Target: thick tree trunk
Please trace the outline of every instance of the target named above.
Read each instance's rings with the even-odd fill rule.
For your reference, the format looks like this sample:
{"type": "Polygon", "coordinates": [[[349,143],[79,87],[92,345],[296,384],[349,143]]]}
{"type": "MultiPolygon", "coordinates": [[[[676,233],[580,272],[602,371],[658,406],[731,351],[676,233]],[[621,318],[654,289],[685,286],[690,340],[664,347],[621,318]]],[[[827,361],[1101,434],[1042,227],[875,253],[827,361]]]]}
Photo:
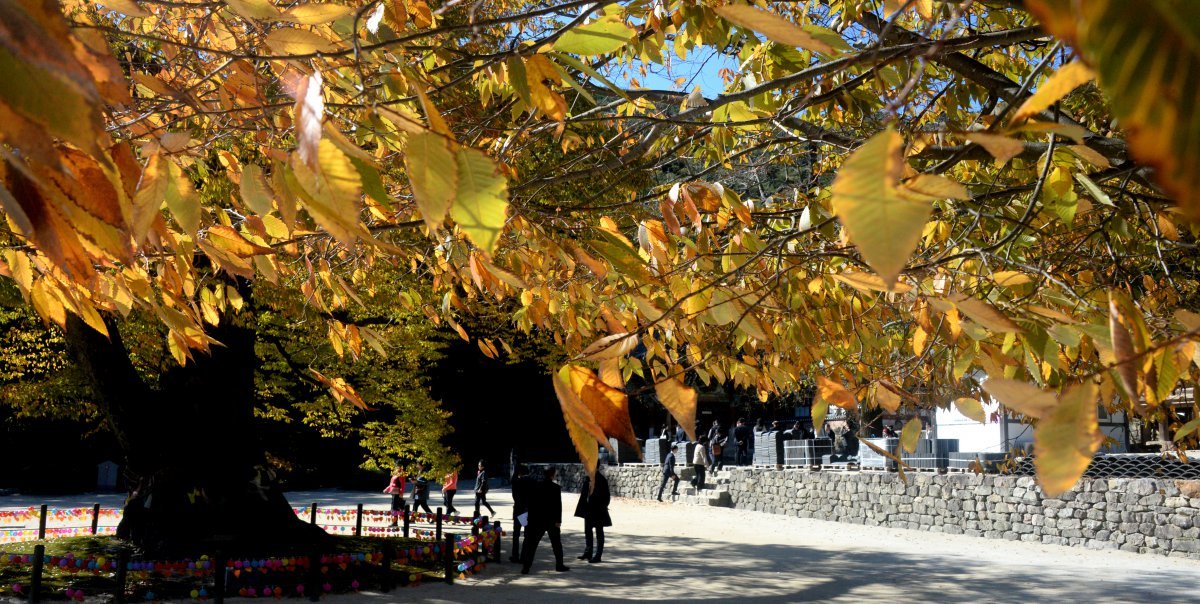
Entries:
{"type": "Polygon", "coordinates": [[[108,322],[109,339],[73,317],[68,324],[67,338],[77,359],[90,375],[99,403],[107,409],[110,425],[125,454],[130,495],[117,533],[150,553],[174,555],[204,553],[219,544],[228,551],[247,552],[269,551],[328,538],[323,531],[297,519],[266,466],[264,452],[254,432],[253,412],[255,367],[254,330],[238,323],[238,317],[225,316],[222,325],[209,333],[222,344],[213,346],[210,354],[198,352],[186,366],[169,369],[153,388],[137,373],[115,322],[108,322]]]}

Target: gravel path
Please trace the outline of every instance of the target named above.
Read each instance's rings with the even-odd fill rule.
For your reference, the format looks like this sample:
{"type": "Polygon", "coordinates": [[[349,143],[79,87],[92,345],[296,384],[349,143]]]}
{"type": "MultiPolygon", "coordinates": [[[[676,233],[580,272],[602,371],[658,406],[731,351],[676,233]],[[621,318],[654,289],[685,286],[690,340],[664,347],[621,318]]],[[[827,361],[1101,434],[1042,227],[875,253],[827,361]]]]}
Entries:
{"type": "MultiPolygon", "coordinates": [[[[1200,602],[1195,580],[1200,562],[1121,552],[1101,551],[833,523],[738,510],[686,506],[616,498],[611,509],[615,525],[609,530],[604,563],[590,565],[573,559],[582,551],[582,520],[564,517],[564,544],[572,572],[554,573],[549,543],[543,542],[532,574],[523,577],[507,559],[511,542],[506,540],[504,564],[492,564],[481,574],[452,586],[433,584],[381,594],[371,592],[322,598],[325,603],[422,601],[444,603],[620,602],[629,600],[722,602],[727,601],[779,602],[872,600],[878,602],[1028,602],[1032,601],[1155,602],[1200,602]]],[[[361,502],[372,507],[386,507],[387,496],[374,493],[321,491],[288,494],[296,506],[313,501],[332,506],[349,506],[361,502]]],[[[511,526],[511,501],[505,489],[494,489],[489,497],[506,528],[511,526]]],[[[564,494],[564,512],[572,512],[577,495],[564,494]]],[[[465,492],[459,507],[468,512],[471,500],[465,492]]],[[[24,505],[0,497],[0,507],[24,505]]]]}

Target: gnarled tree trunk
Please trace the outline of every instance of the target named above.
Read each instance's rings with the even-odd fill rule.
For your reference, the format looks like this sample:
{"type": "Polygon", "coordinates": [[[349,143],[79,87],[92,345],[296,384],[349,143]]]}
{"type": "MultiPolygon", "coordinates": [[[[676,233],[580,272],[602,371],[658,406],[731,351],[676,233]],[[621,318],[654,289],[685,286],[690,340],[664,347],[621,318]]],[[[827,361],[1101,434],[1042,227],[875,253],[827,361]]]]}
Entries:
{"type": "Polygon", "coordinates": [[[253,430],[254,377],[256,365],[254,329],[238,322],[251,320],[225,315],[220,326],[209,332],[219,343],[207,354],[198,351],[188,365],[167,370],[153,387],[139,376],[115,321],[108,322],[109,339],[74,317],[68,322],[67,339],[78,361],[89,372],[99,403],[106,409],[112,430],[124,452],[130,493],[117,534],[149,552],[174,555],[204,553],[219,543],[229,551],[256,552],[329,538],[323,531],[298,519],[267,468],[263,449],[253,430]]]}

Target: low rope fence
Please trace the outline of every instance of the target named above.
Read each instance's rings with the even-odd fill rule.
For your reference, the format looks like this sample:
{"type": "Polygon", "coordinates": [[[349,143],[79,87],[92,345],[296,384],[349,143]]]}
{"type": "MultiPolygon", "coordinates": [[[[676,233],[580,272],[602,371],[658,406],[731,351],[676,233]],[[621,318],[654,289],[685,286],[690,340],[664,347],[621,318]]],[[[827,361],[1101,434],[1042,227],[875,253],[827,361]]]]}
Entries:
{"type": "MultiPolygon", "coordinates": [[[[231,560],[220,551],[194,559],[170,560],[135,559],[125,548],[111,555],[69,553],[46,555],[44,543],[35,545],[33,553],[0,552],[0,574],[10,578],[14,573],[29,579],[0,583],[0,596],[8,592],[35,602],[50,595],[41,587],[47,572],[67,577],[70,584],[61,590],[66,599],[82,601],[86,597],[110,592],[117,603],[133,600],[153,601],[165,596],[222,602],[225,596],[260,597],[307,597],[315,601],[324,593],[354,591],[373,586],[386,592],[397,586],[419,585],[427,574],[440,569],[444,581],[449,583],[485,569],[487,561],[499,561],[503,532],[499,521],[489,522],[488,516],[473,517],[443,514],[440,508],[433,514],[399,510],[364,510],[361,503],[354,508],[321,508],[316,504],[292,510],[330,533],[380,538],[381,548],[362,552],[231,560]],[[443,532],[443,527],[470,528],[469,536],[443,532]],[[145,585],[152,583],[167,585],[171,594],[157,593],[145,585]]],[[[23,528],[0,528],[9,543],[85,535],[112,535],[117,525],[100,525],[100,520],[120,522],[121,511],[96,507],[53,509],[44,506],[12,511],[0,511],[0,526],[18,524],[23,528]],[[25,528],[36,520],[38,529],[25,528]]]]}

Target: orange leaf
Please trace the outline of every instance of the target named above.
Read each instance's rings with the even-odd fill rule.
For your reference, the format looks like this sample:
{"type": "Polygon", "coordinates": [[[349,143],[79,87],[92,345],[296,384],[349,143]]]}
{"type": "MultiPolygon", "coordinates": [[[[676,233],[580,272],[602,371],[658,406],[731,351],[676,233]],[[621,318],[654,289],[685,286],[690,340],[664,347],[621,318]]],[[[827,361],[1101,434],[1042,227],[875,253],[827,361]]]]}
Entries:
{"type": "Polygon", "coordinates": [[[823,376],[817,376],[817,397],[826,402],[847,410],[853,410],[857,408],[857,401],[854,397],[842,384],[823,376]]]}
{"type": "Polygon", "coordinates": [[[672,377],[656,383],[655,387],[656,393],[660,402],[683,428],[691,440],[696,440],[695,425],[697,394],[695,390],[685,385],[681,377],[672,377]]]}
{"type": "Polygon", "coordinates": [[[614,437],[638,450],[637,439],[630,420],[627,395],[622,391],[605,384],[589,369],[574,365],[569,365],[571,385],[573,390],[590,411],[606,437],[614,437]]]}

